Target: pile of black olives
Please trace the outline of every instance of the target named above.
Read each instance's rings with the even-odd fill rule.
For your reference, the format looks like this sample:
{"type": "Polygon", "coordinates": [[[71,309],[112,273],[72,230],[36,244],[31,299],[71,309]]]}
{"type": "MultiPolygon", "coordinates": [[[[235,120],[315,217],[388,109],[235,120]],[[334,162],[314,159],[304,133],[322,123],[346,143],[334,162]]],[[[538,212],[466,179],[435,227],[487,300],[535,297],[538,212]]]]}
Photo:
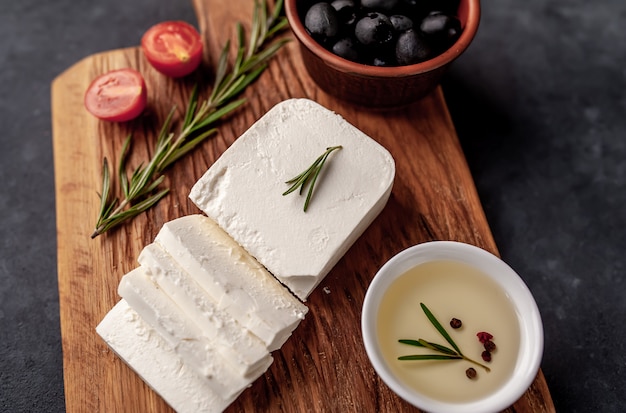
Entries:
{"type": "Polygon", "coordinates": [[[304,25],[309,34],[320,44],[335,54],[346,59],[363,64],[378,66],[398,66],[414,64],[433,58],[446,50],[457,40],[461,33],[461,25],[455,14],[460,0],[343,0],[321,1],[314,0],[304,15],[304,25]]]}

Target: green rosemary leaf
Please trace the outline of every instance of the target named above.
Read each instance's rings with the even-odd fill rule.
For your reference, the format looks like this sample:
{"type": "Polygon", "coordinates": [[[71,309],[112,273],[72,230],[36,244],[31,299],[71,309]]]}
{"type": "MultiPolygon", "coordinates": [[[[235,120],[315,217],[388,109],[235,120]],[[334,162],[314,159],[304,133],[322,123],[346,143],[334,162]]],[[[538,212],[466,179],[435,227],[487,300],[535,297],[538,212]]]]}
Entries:
{"type": "Polygon", "coordinates": [[[165,189],[160,192],[150,197],[135,205],[130,209],[137,209],[140,213],[145,211],[150,208],[166,195],[169,193],[169,189],[165,189]]]}
{"type": "Polygon", "coordinates": [[[250,59],[242,66],[242,70],[250,71],[254,68],[259,65],[263,65],[276,54],[279,50],[283,46],[291,40],[287,39],[282,39],[276,41],[272,44],[266,49],[258,54],[257,56],[250,59]]]}
{"type": "MultiPolygon", "coordinates": [[[[160,148],[164,146],[166,141],[171,141],[173,134],[169,132],[172,119],[176,111],[176,105],[174,105],[168,114],[159,133],[157,140],[157,148],[160,148]]],[[[192,95],[193,98],[193,92],[192,95]]],[[[192,103],[193,105],[193,100],[192,103]]]]}
{"type": "Polygon", "coordinates": [[[103,222],[102,226],[98,228],[92,237],[93,238],[99,234],[106,232],[124,222],[144,212],[155,204],[166,195],[170,191],[167,189],[159,193],[154,195],[138,204],[131,207],[122,212],[116,214],[103,222]]]}
{"type": "Polygon", "coordinates": [[[210,125],[220,119],[221,119],[241,106],[246,102],[246,99],[240,99],[225,105],[219,109],[206,116],[206,118],[201,122],[200,122],[190,130],[192,134],[193,133],[210,125]]]}
{"type": "Polygon", "coordinates": [[[461,355],[463,355],[459,348],[446,331],[436,318],[428,308],[423,303],[419,303],[422,309],[430,321],[437,330],[456,351],[461,355]]]}
{"type": "Polygon", "coordinates": [[[187,129],[191,123],[193,119],[196,112],[197,105],[198,101],[198,85],[196,84],[193,88],[190,98],[190,102],[187,108],[185,115],[183,124],[181,128],[183,130],[187,129]]]}
{"type": "Polygon", "coordinates": [[[418,340],[406,339],[399,339],[398,342],[400,343],[418,347],[423,347],[423,346],[418,340]]]}
{"type": "Polygon", "coordinates": [[[438,351],[436,347],[432,345],[428,342],[422,339],[419,339],[420,345],[421,343],[423,347],[433,350],[438,351]]]}
{"type": "MultiPolygon", "coordinates": [[[[242,58],[247,56],[247,50],[253,50],[252,42],[248,42],[248,47],[246,47],[245,34],[244,28],[241,23],[237,23],[236,27],[237,39],[237,50],[238,56],[240,53],[242,58]]],[[[233,66],[235,72],[239,71],[241,64],[235,64],[233,66]]],[[[243,62],[243,59],[237,59],[239,63],[243,62]]],[[[252,30],[250,36],[254,36],[252,30]]]]}
{"type": "Polygon", "coordinates": [[[130,184],[131,187],[136,185],[136,183],[140,178],[140,177],[144,170],[143,168],[143,164],[140,164],[133,172],[131,175],[130,184]]]}
{"type": "Polygon", "coordinates": [[[325,152],[316,159],[311,166],[308,167],[305,171],[285,182],[287,184],[293,184],[289,189],[282,194],[284,196],[290,194],[300,187],[300,195],[308,183],[309,187],[303,210],[306,212],[308,208],[313,192],[314,186],[319,174],[325,163],[329,155],[334,151],[343,147],[339,144],[338,146],[328,147],[325,152]]]}
{"type": "MultiPolygon", "coordinates": [[[[269,25],[272,26],[276,26],[280,23],[277,23],[281,16],[281,12],[283,7],[284,0],[277,0],[275,4],[274,9],[270,17],[269,21],[269,25]]],[[[282,18],[285,20],[287,19],[282,18]]]]}
{"type": "Polygon", "coordinates": [[[133,199],[139,195],[144,187],[149,182],[153,175],[154,169],[152,161],[148,166],[140,170],[140,172],[133,176],[134,180],[132,181],[130,186],[129,191],[127,198],[133,199]]]}
{"type": "Polygon", "coordinates": [[[287,184],[293,184],[289,189],[282,194],[283,195],[288,195],[300,186],[301,186],[303,180],[307,178],[309,171],[315,166],[313,165],[306,170],[295,177],[287,181],[284,182],[287,184]]]}
{"type": "Polygon", "coordinates": [[[407,339],[401,339],[397,341],[401,342],[400,343],[418,347],[428,348],[433,350],[451,355],[458,355],[458,353],[451,349],[447,347],[440,345],[436,343],[426,341],[421,339],[417,340],[407,339]]]}
{"type": "Polygon", "coordinates": [[[162,183],[165,177],[166,176],[162,175],[157,178],[148,186],[138,194],[138,197],[141,197],[151,193],[152,192],[162,183]]]}
{"type": "Polygon", "coordinates": [[[426,341],[422,339],[417,340],[425,347],[436,351],[452,355],[459,355],[457,352],[449,348],[442,345],[431,342],[426,341]]]}
{"type": "Polygon", "coordinates": [[[295,177],[285,182],[287,184],[295,184],[290,189],[282,195],[286,195],[292,192],[299,187],[305,184],[311,173],[313,173],[323,159],[326,152],[321,155],[315,160],[311,166],[301,173],[295,177]]]}
{"type": "MultiPolygon", "coordinates": [[[[318,167],[315,168],[315,172],[312,179],[310,183],[308,183],[309,187],[303,210],[306,212],[308,208],[313,192],[314,187],[321,170],[325,163],[328,156],[330,152],[327,152],[324,156],[318,167]]],[[[305,182],[306,186],[307,182],[305,182]]]]}
{"type": "Polygon", "coordinates": [[[102,176],[103,174],[102,191],[100,198],[101,202],[100,203],[99,213],[101,217],[111,208],[108,204],[108,200],[110,191],[110,174],[107,159],[105,156],[103,163],[102,176]]]}
{"type": "Polygon", "coordinates": [[[277,33],[281,31],[289,25],[288,21],[286,18],[282,17],[282,18],[277,19],[275,24],[268,30],[267,35],[267,36],[271,38],[272,37],[277,33]]]}
{"type": "Polygon", "coordinates": [[[115,207],[119,201],[118,197],[117,199],[116,197],[115,199],[111,201],[109,205],[107,207],[103,216],[108,216],[112,213],[111,212],[115,207]]]}
{"type": "Polygon", "coordinates": [[[120,180],[120,184],[123,195],[126,197],[128,196],[128,178],[125,171],[126,167],[125,165],[128,151],[131,142],[132,134],[129,134],[125,140],[121,151],[119,164],[118,169],[118,179],[120,180]]]}
{"type": "MultiPolygon", "coordinates": [[[[144,212],[155,204],[166,195],[169,191],[169,189],[164,189],[158,193],[151,196],[135,204],[123,211],[116,215],[117,218],[121,218],[122,221],[130,217],[134,217],[140,213],[144,212]]],[[[113,223],[117,220],[112,220],[113,223]]]]}
{"type": "Polygon", "coordinates": [[[311,188],[309,185],[311,181],[313,176],[319,171],[319,165],[318,165],[310,172],[312,173],[302,178],[302,182],[300,186],[299,195],[303,195],[304,189],[308,186],[311,188]]]}
{"type": "Polygon", "coordinates": [[[262,25],[266,22],[260,22],[267,17],[262,15],[264,10],[265,12],[265,7],[259,7],[258,1],[255,1],[253,12],[252,24],[250,30],[251,35],[250,36],[248,53],[247,58],[251,57],[254,51],[258,47],[258,43],[262,34],[262,25]]]}
{"type": "Polygon", "coordinates": [[[200,143],[210,136],[216,133],[218,129],[214,128],[204,132],[200,135],[192,140],[186,143],[175,152],[172,155],[170,159],[165,162],[165,166],[166,166],[175,162],[180,158],[193,149],[200,143]]]}
{"type": "Polygon", "coordinates": [[[320,155],[312,165],[303,172],[288,181],[284,182],[287,184],[294,184],[288,190],[283,193],[283,195],[287,195],[299,188],[301,189],[300,194],[302,193],[302,188],[306,183],[306,182],[317,167],[321,161],[322,157],[320,155]]]}
{"type": "Polygon", "coordinates": [[[100,212],[99,219],[96,225],[97,226],[101,225],[102,220],[109,215],[119,200],[116,198],[109,202],[110,192],[110,175],[107,158],[105,156],[103,164],[103,188],[102,193],[100,196],[100,212]]]}
{"type": "Polygon", "coordinates": [[[398,360],[454,360],[461,359],[461,356],[444,355],[428,354],[422,355],[410,355],[402,356],[398,357],[398,360]]]}
{"type": "Polygon", "coordinates": [[[230,41],[228,40],[223,48],[218,61],[215,78],[215,83],[216,87],[214,87],[209,100],[213,101],[217,95],[220,90],[217,86],[223,83],[227,73],[228,67],[228,59],[230,47],[230,41]]]}
{"type": "Polygon", "coordinates": [[[223,90],[221,95],[224,100],[235,96],[237,92],[237,90],[241,90],[245,85],[240,88],[239,86],[243,83],[247,76],[243,74],[233,79],[232,80],[228,86],[228,87],[223,90]]]}
{"type": "Polygon", "coordinates": [[[102,227],[103,223],[106,219],[106,217],[110,215],[118,200],[116,197],[112,202],[108,202],[111,185],[109,169],[109,164],[107,161],[106,156],[103,163],[102,180],[102,193],[100,196],[100,214],[97,222],[96,223],[96,230],[91,234],[91,238],[94,238],[99,235],[98,228],[102,227]]]}
{"type": "MultiPolygon", "coordinates": [[[[243,26],[239,23],[236,28],[237,38],[237,47],[236,56],[235,60],[233,64],[233,73],[239,73],[241,66],[243,62],[246,57],[246,53],[245,34],[243,26]]],[[[249,50],[253,50],[250,47],[249,50]]]]}
{"type": "Polygon", "coordinates": [[[232,86],[228,91],[228,96],[236,96],[240,94],[245,88],[256,80],[265,69],[267,66],[263,66],[256,69],[252,72],[240,77],[237,82],[237,83],[232,86]]]}
{"type": "MultiPolygon", "coordinates": [[[[259,29],[259,16],[258,5],[255,0],[254,9],[252,16],[252,24],[250,27],[250,38],[248,42],[248,50],[246,53],[246,58],[250,58],[254,52],[256,48],[260,34],[259,29]]],[[[243,36],[239,36],[239,47],[243,49],[244,47],[243,36]]]]}

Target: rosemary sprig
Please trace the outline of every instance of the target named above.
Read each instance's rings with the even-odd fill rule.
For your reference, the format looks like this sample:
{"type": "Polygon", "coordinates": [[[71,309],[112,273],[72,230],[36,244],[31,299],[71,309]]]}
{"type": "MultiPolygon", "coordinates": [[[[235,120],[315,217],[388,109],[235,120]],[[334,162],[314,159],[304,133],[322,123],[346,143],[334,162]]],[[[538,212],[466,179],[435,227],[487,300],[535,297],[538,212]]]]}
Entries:
{"type": "Polygon", "coordinates": [[[342,149],[341,145],[338,146],[328,147],[325,152],[316,159],[311,166],[295,177],[285,182],[287,184],[293,185],[281,195],[285,196],[300,188],[299,194],[301,194],[305,187],[309,184],[309,188],[303,209],[306,213],[313,193],[313,189],[320,172],[324,165],[329,155],[335,150],[342,149]]]}
{"type": "Polygon", "coordinates": [[[435,328],[450,345],[452,348],[448,347],[421,339],[416,340],[408,339],[403,339],[397,340],[401,343],[413,346],[426,348],[444,354],[425,354],[400,356],[397,360],[448,360],[463,359],[481,367],[490,373],[490,368],[464,355],[451,337],[425,304],[420,303],[421,308],[431,323],[435,328]]]}
{"type": "Polygon", "coordinates": [[[126,139],[120,157],[118,168],[118,176],[121,193],[118,197],[112,196],[112,184],[107,158],[103,163],[103,177],[99,215],[91,239],[149,209],[168,193],[168,189],[157,190],[164,178],[163,171],[217,131],[213,125],[245,103],[245,99],[235,99],[243,90],[257,79],[266,68],[269,61],[289,39],[284,38],[274,40],[275,36],[288,27],[287,19],[281,15],[284,0],[278,0],[270,14],[266,2],[255,1],[249,38],[246,43],[243,25],[237,22],[237,51],[233,63],[229,65],[230,41],[227,41],[221,52],[216,69],[216,74],[210,96],[199,104],[197,84],[193,89],[180,129],[177,133],[172,131],[172,121],[177,109],[175,105],[165,119],[157,139],[154,154],[146,166],[141,165],[132,171],[129,178],[126,172],[126,163],[130,146],[131,136],[126,139]]]}
{"type": "MultiPolygon", "coordinates": [[[[94,238],[98,235],[107,231],[111,228],[133,217],[150,208],[168,193],[169,189],[162,190],[155,194],[151,194],[162,181],[164,177],[162,175],[152,181],[149,185],[144,182],[149,173],[151,167],[143,168],[141,166],[136,169],[132,175],[130,182],[124,173],[120,181],[125,198],[118,206],[118,197],[110,201],[110,173],[107,159],[105,157],[103,165],[103,190],[100,196],[101,200],[99,216],[96,226],[96,229],[90,238],[94,238]],[[126,209],[130,199],[143,198],[138,202],[126,209]]],[[[130,134],[126,141],[130,141],[130,134]]]]}

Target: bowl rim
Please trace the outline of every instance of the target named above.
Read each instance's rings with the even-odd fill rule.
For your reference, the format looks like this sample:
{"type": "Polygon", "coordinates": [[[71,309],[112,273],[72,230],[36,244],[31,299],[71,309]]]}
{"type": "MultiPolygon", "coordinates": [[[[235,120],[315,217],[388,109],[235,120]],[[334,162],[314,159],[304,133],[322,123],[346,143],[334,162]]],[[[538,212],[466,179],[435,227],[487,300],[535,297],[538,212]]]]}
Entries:
{"type": "Polygon", "coordinates": [[[480,20],[480,0],[467,0],[467,16],[466,23],[461,34],[455,43],[443,53],[429,60],[411,65],[386,67],[373,66],[350,61],[336,55],[319,44],[308,34],[298,14],[297,6],[298,0],[284,0],[286,15],[293,33],[300,42],[311,52],[328,65],[339,71],[366,76],[388,78],[409,76],[432,71],[446,65],[454,60],[466,50],[476,34],[480,20]]]}
{"type": "Polygon", "coordinates": [[[507,408],[517,401],[531,385],[539,370],[543,354],[544,338],[541,317],[536,303],[529,289],[521,278],[511,267],[498,257],[478,247],[469,244],[453,241],[432,241],[412,246],[398,253],[383,265],[376,274],[367,290],[363,304],[361,321],[362,337],[367,355],[375,370],[388,387],[406,401],[419,408],[432,413],[440,412],[457,413],[470,411],[477,412],[498,412],[507,408]],[[502,288],[510,299],[518,316],[521,341],[516,364],[512,375],[496,392],[482,399],[463,403],[451,403],[433,399],[420,394],[397,379],[385,362],[379,348],[376,333],[376,321],[378,308],[386,290],[394,280],[416,265],[435,260],[453,260],[475,267],[488,276],[502,288]]]}

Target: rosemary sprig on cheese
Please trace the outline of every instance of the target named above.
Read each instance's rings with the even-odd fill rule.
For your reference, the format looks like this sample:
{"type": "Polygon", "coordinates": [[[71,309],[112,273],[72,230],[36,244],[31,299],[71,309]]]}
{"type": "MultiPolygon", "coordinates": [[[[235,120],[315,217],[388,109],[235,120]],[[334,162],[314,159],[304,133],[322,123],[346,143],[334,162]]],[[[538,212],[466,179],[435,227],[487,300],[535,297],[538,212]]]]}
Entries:
{"type": "Polygon", "coordinates": [[[270,14],[266,3],[255,1],[254,9],[249,38],[246,44],[244,30],[241,24],[237,23],[237,52],[233,63],[229,65],[230,41],[226,42],[217,64],[212,92],[208,98],[199,104],[197,87],[194,87],[179,133],[173,132],[171,126],[176,107],[174,106],[165,120],[158,137],[154,154],[146,166],[141,165],[130,172],[130,179],[126,171],[126,162],[130,145],[130,135],[125,142],[118,165],[118,174],[119,184],[122,193],[117,197],[112,194],[111,175],[106,157],[103,163],[103,177],[99,215],[91,239],[149,209],[168,193],[170,189],[158,189],[164,178],[163,171],[217,131],[212,125],[238,108],[245,103],[245,99],[235,99],[243,90],[257,79],[267,66],[268,62],[289,39],[285,38],[274,40],[275,36],[289,26],[285,17],[281,15],[283,0],[278,0],[270,14]]]}
{"type": "Polygon", "coordinates": [[[335,150],[342,149],[341,145],[338,146],[328,147],[325,152],[316,159],[311,166],[295,177],[284,183],[293,185],[289,189],[282,194],[284,196],[289,194],[300,188],[299,194],[301,194],[306,186],[309,185],[309,188],[303,209],[306,213],[313,193],[313,189],[320,172],[324,165],[329,155],[335,150]]]}

